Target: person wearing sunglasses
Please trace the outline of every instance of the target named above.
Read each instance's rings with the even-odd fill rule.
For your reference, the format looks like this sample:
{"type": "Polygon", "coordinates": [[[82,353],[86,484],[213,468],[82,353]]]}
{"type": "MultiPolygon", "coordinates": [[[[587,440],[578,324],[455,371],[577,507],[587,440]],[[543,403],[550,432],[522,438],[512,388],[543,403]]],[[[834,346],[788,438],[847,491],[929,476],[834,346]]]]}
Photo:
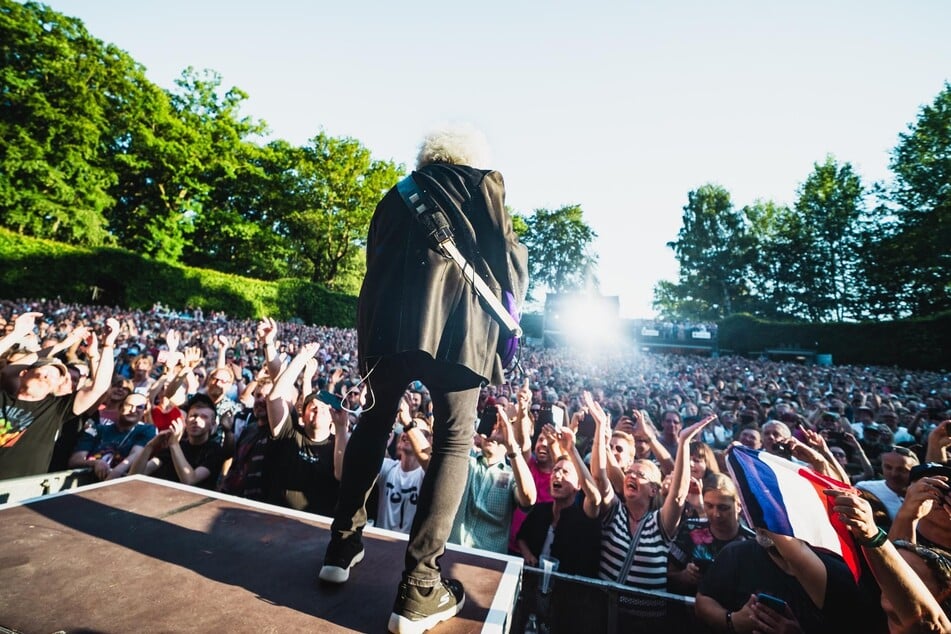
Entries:
{"type": "Polygon", "coordinates": [[[144,394],[130,393],[121,402],[116,422],[106,419],[89,426],[84,430],[68,463],[71,468],[89,467],[100,481],[124,476],[128,471],[135,457],[156,434],[155,426],[143,420],[148,408],[148,399],[144,394]]]}
{"type": "Polygon", "coordinates": [[[883,478],[879,480],[865,480],[857,483],[856,487],[871,494],[881,502],[884,506],[890,521],[894,520],[903,503],[906,491],[910,483],[910,476],[912,468],[918,465],[920,461],[915,453],[906,447],[891,446],[884,449],[880,457],[883,478]]]}

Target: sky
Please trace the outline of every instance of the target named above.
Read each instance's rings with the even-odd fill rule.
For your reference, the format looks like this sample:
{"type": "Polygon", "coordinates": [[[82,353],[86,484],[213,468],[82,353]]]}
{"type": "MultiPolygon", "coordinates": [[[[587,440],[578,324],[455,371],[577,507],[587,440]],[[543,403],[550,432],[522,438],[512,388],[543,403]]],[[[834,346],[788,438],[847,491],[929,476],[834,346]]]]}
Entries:
{"type": "Polygon", "coordinates": [[[378,159],[396,161],[411,170],[422,135],[441,123],[470,123],[485,131],[493,150],[493,168],[504,174],[508,205],[521,214],[578,203],[598,237],[594,243],[601,293],[618,297],[622,318],[653,317],[653,288],[659,280],[677,281],[678,268],[668,242],[676,239],[688,193],[709,182],[726,188],[736,209],[762,199],[793,205],[802,182],[827,155],[851,164],[866,185],[891,178],[887,163],[900,136],[951,79],[951,3],[945,0],[647,1],[486,1],[474,3],[422,1],[224,0],[51,0],[48,7],[83,21],[92,36],[116,45],[145,67],[148,79],[169,90],[186,67],[218,71],[225,87],[236,86],[249,95],[241,113],[267,122],[271,137],[302,145],[319,132],[357,139],[378,159]]]}

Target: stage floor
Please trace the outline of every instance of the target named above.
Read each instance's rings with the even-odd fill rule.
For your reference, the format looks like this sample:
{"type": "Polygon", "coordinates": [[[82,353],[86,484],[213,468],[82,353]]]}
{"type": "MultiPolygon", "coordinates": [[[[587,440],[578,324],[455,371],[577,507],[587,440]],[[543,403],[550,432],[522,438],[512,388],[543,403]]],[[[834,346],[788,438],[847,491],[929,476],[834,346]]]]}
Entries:
{"type": "MultiPolygon", "coordinates": [[[[342,586],[323,585],[316,576],[329,536],[330,519],[140,476],[134,476],[0,507],[0,528],[5,539],[0,558],[0,627],[27,634],[73,633],[182,632],[385,632],[402,569],[406,542],[404,535],[370,528],[365,533],[366,559],[352,570],[349,582],[342,586]]],[[[434,629],[434,633],[506,632],[523,570],[521,559],[450,546],[441,562],[444,575],[461,580],[468,598],[460,615],[434,629]]]]}

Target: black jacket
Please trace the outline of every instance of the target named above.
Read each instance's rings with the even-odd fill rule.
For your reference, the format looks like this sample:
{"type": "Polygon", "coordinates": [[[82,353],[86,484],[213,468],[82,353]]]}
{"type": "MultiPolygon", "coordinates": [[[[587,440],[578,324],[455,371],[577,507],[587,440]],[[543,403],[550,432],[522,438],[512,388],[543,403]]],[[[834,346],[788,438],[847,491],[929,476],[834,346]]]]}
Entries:
{"type": "MultiPolygon", "coordinates": [[[[364,374],[379,357],[420,350],[435,359],[463,366],[490,383],[499,384],[503,379],[501,363],[496,352],[500,327],[462,276],[456,264],[431,248],[424,231],[393,187],[378,204],[370,225],[367,247],[367,271],[360,294],[358,309],[359,356],[364,374]]],[[[498,297],[502,285],[511,289],[521,307],[528,287],[527,251],[513,232],[511,219],[504,207],[504,185],[501,173],[447,164],[429,164],[413,174],[418,185],[432,194],[450,218],[458,248],[498,297]]]]}

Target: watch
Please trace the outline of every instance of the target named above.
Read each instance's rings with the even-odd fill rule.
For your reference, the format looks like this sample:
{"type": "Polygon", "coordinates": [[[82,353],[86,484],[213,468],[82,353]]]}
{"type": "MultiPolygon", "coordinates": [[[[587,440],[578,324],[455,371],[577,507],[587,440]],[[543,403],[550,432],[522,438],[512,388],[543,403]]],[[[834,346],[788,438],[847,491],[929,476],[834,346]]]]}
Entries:
{"type": "Polygon", "coordinates": [[[411,418],[411,420],[407,423],[403,424],[403,431],[404,433],[416,428],[418,426],[418,422],[415,418],[411,418]]]}

